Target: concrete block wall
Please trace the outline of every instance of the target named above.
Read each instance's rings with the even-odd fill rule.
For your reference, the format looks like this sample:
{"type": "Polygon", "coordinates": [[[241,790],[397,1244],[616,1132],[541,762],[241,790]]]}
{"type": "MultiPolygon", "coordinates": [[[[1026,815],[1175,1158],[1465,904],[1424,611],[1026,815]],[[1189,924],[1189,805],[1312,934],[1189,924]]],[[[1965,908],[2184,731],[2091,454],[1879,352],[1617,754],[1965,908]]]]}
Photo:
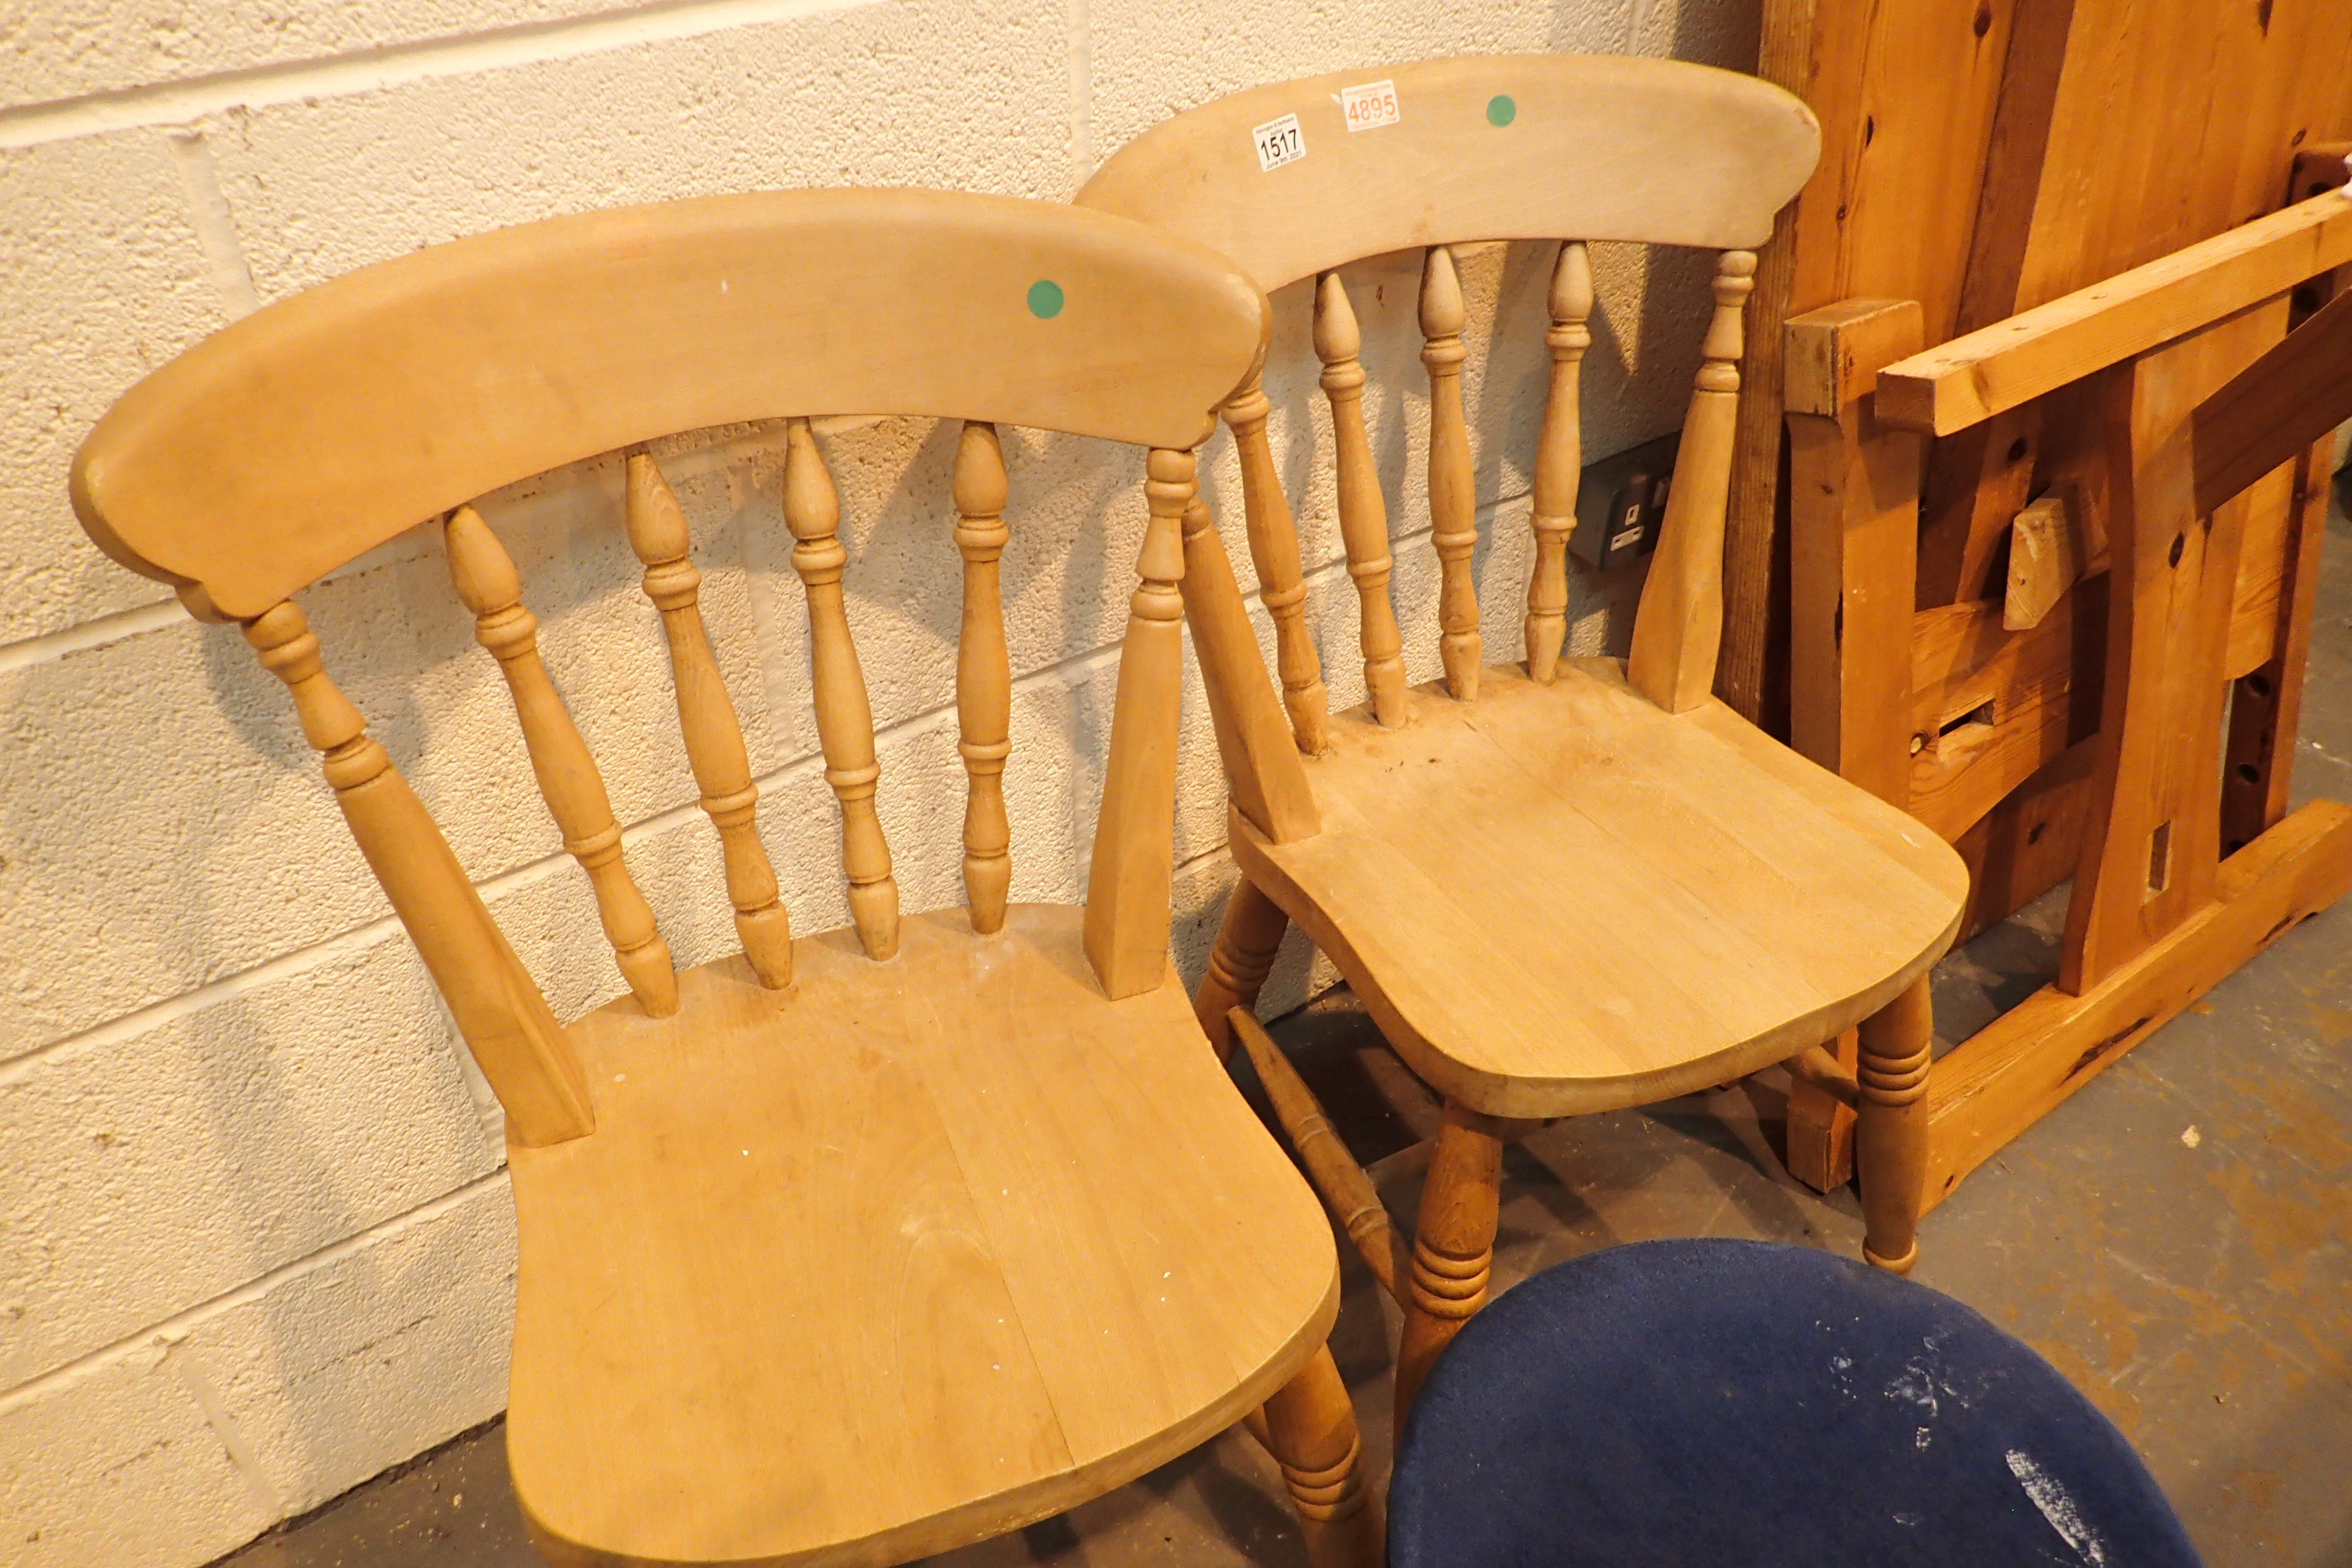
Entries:
{"type": "MultiPolygon", "coordinates": [[[[1471,0],[1445,8],[1274,0],[414,0],[257,10],[209,0],[58,0],[0,32],[0,1565],[198,1564],[499,1410],[514,1247],[497,1110],[345,832],[280,690],[228,628],[205,627],[84,542],[65,500],[66,463],[94,418],[138,376],[257,305],[417,246],[560,212],[749,187],[870,182],[1066,197],[1103,153],[1170,112],[1259,80],[1444,53],[1560,48],[1753,64],[1757,0],[1471,0]]],[[[562,1017],[620,994],[584,883],[539,805],[503,688],[449,590],[436,532],[420,527],[302,595],[335,672],[425,800],[562,1017]]],[[[732,947],[716,849],[684,765],[657,630],[618,526],[618,467],[608,458],[513,485],[484,506],[523,572],[551,664],[606,773],[635,869],[682,963],[732,947]]],[[[1075,900],[1081,891],[1141,505],[1134,453],[1024,431],[1008,434],[1013,539],[1003,570],[1013,669],[1014,897],[1075,900]]],[[[919,421],[834,422],[820,427],[844,490],[851,605],[880,731],[881,807],[908,910],[956,901],[962,784],[948,683],[957,613],[948,483],[953,433],[919,421]]],[[[656,448],[692,521],[709,622],[763,791],[762,827],[801,931],[844,919],[837,834],[809,709],[805,615],[779,515],[780,432],[751,427],[683,434],[656,448]]],[[[1549,256],[1537,247],[1487,247],[1467,256],[1469,390],[1491,651],[1517,638],[1549,256]]],[[[1606,247],[1584,405],[1591,458],[1674,427],[1696,360],[1706,258],[1606,247]]],[[[1396,538],[1397,600],[1415,679],[1435,674],[1434,566],[1420,485],[1426,442],[1409,258],[1352,269],[1375,391],[1368,405],[1396,538]]],[[[1275,456],[1292,491],[1334,707],[1362,696],[1302,289],[1285,290],[1268,379],[1275,456]]],[[[1221,787],[1196,679],[1186,693],[1177,890],[1179,955],[1194,973],[1229,885],[1221,787]]],[[[1635,576],[1576,578],[1570,611],[1576,650],[1622,649],[1635,576]]],[[[1219,439],[1203,478],[1246,580],[1230,445],[1219,439]]],[[[1294,1004],[1317,981],[1303,950],[1287,954],[1268,1005],[1294,1004]]]]}

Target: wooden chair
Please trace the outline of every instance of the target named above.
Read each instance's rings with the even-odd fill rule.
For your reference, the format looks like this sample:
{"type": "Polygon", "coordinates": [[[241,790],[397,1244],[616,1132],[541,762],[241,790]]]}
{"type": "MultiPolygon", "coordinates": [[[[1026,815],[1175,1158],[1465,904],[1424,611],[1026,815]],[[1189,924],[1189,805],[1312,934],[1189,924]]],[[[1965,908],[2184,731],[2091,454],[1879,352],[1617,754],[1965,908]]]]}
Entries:
{"type": "MultiPolygon", "coordinates": [[[[1900,1271],[1911,1266],[1920,1157],[1916,1107],[1927,1078],[1930,1020],[1926,976],[1954,931],[1966,888],[1960,862],[1919,825],[1764,736],[1709,695],[1720,635],[1720,554],[1742,337],[1741,305],[1776,211],[1800,188],[1819,148],[1805,106],[1783,91],[1732,73],[1669,61],[1554,56],[1448,59],[1305,79],[1230,97],[1175,117],[1114,155],[1078,197],[1232,254],[1268,290],[1315,277],[1314,342],[1330,408],[1348,570],[1359,593],[1368,704],[1326,720],[1317,657],[1302,616],[1298,553],[1264,432],[1269,404],[1254,378],[1225,407],[1239,452],[1253,559],[1276,634],[1280,681],[1297,745],[1283,736],[1263,667],[1208,668],[1212,700],[1226,709],[1237,888],[1195,1005],[1213,1039],[1231,1011],[1255,999],[1287,922],[1297,921],[1334,961],[1400,1055],[1446,1102],[1410,1258],[1363,1175],[1244,1011],[1231,1012],[1326,1197],[1406,1313],[1397,1384],[1402,1411],[1434,1355],[1485,1299],[1503,1142],[1536,1120],[1646,1104],[1790,1059],[1864,1116],[1864,1190],[1872,1261],[1900,1271]],[[1629,659],[1563,658],[1564,556],[1580,474],[1579,366],[1594,295],[1584,240],[1631,240],[1720,249],[1712,321],[1692,397],[1662,537],[1643,595],[1629,659]],[[1464,308],[1449,244],[1564,237],[1549,291],[1553,372],[1534,479],[1535,572],[1527,600],[1524,665],[1486,667],[1470,559],[1475,543],[1475,500],[1460,386],[1464,308]],[[1445,679],[1409,689],[1387,584],[1391,570],[1382,504],[1361,417],[1364,375],[1348,290],[1334,268],[1363,257],[1425,246],[1420,317],[1429,370],[1429,489],[1445,679]],[[1381,77],[1393,85],[1397,123],[1353,132],[1343,124],[1342,89],[1381,77]],[[1306,154],[1266,172],[1254,149],[1252,129],[1295,114],[1306,154]],[[1864,1034],[1859,1082],[1818,1047],[1859,1021],[1864,1034]]],[[[1196,618],[1205,584],[1187,579],[1196,618]]]]}
{"type": "Polygon", "coordinates": [[[505,1110],[520,1253],[508,1445],[516,1489],[544,1552],[561,1563],[888,1563],[1002,1532],[1102,1493],[1247,1418],[1280,1460],[1319,1563],[1377,1564],[1379,1521],[1357,1479],[1355,1421],[1325,1342],[1338,1308],[1337,1253],[1313,1198],[1217,1068],[1167,957],[1184,516],[1213,412],[1264,351],[1264,298],[1222,258],[1118,219],[1055,205],[941,193],[834,191],[743,195],[557,219],[425,249],[276,304],[212,337],[130,391],[89,437],[73,473],[80,517],[117,561],[175,585],[200,618],[236,622],[291,696],[350,826],[505,1110]],[[590,879],[628,994],[561,1026],[419,801],[331,680],[293,593],[421,520],[443,512],[455,587],[503,670],[548,807],[590,879]],[[626,528],[667,640],[694,782],[719,837],[741,951],[675,974],[588,753],[541,662],[515,568],[468,498],[545,468],[626,448],[626,528]],[[1086,905],[1007,905],[1008,663],[997,586],[1009,500],[995,420],[1148,446],[1148,527],[1126,640],[1086,905]],[[866,693],[845,616],[836,492],[805,416],[825,410],[961,417],[952,537],[965,562],[957,697],[970,787],[963,866],[970,907],[903,916],[874,801],[877,771],[866,693]],[[795,939],[759,832],[744,742],[702,624],[686,521],[643,441],[677,430],[789,416],[783,510],[811,611],[817,724],[841,818],[851,926],[795,939]]]}

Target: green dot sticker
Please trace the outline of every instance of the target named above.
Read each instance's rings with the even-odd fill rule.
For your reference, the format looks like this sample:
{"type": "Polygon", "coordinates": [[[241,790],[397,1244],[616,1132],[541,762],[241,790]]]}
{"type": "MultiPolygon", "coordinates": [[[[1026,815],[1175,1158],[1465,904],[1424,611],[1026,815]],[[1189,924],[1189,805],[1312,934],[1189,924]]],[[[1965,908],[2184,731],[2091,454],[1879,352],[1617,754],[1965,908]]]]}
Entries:
{"type": "Polygon", "coordinates": [[[1491,124],[1498,128],[1509,126],[1516,119],[1517,108],[1514,99],[1505,94],[1498,94],[1491,98],[1486,107],[1486,117],[1491,124]]]}
{"type": "Polygon", "coordinates": [[[1059,314],[1065,306],[1066,297],[1061,286],[1049,279],[1040,279],[1033,284],[1027,291],[1026,303],[1032,314],[1041,320],[1051,320],[1059,314]]]}

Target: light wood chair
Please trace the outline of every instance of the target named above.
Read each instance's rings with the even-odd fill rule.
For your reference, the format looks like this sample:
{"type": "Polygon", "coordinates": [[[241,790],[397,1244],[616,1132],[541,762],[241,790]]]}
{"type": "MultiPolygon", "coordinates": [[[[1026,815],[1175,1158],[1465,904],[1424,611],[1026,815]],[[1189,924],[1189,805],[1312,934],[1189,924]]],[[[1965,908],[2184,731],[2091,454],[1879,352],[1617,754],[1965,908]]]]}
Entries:
{"type": "Polygon", "coordinates": [[[942,193],[835,191],[743,195],[558,219],[421,250],[274,305],[214,336],[131,390],[89,437],[73,473],[80,517],[117,561],[172,584],[199,618],[233,622],[283,681],[355,836],[504,1108],[520,1247],[508,1445],[516,1489],[543,1551],[559,1563],[888,1563],[996,1534],[1104,1492],[1246,1419],[1280,1461],[1319,1564],[1376,1565],[1380,1521],[1358,1479],[1355,1421],[1325,1342],[1338,1307],[1337,1250],[1313,1196],[1218,1068],[1168,958],[1183,519],[1214,411],[1265,350],[1264,297],[1222,257],[1117,218],[1057,205],[942,193]],[[406,528],[442,512],[455,587],[507,679],[547,805],[589,877],[628,995],[560,1026],[415,795],[329,677],[294,593],[406,528]],[[516,569],[468,498],[554,466],[626,449],[626,530],[667,641],[694,783],[719,837],[742,952],[677,973],[629,869],[603,783],[541,659],[516,569]],[[1009,501],[997,420],[1147,446],[1149,521],[1126,638],[1086,905],[1008,905],[1008,663],[997,585],[1009,501]],[[969,784],[964,908],[903,916],[874,801],[877,771],[867,699],[844,608],[837,499],[806,416],[825,411],[961,417],[951,537],[965,563],[956,691],[969,784]],[[810,606],[817,724],[840,815],[851,926],[794,938],[759,832],[746,747],[703,626],[684,517],[642,442],[677,430],[788,417],[783,509],[810,606]]]}
{"type": "MultiPolygon", "coordinates": [[[[1434,1355],[1486,1297],[1503,1142],[1538,1120],[1654,1102],[1782,1061],[1860,1107],[1868,1257],[1898,1272],[1911,1267],[1921,1152],[1916,1110],[1930,1056],[1927,973],[1952,938],[1966,889],[1960,861],[1921,826],[1769,739],[1710,696],[1719,636],[1721,544],[1747,298],[1760,242],[1815,163],[1819,130],[1801,102],[1759,80],[1685,63],[1533,55],[1451,59],[1326,76],[1236,94],[1165,121],[1110,158],[1077,199],[1223,249],[1270,291],[1310,277],[1348,570],[1359,593],[1367,704],[1327,719],[1292,525],[1264,434],[1269,403],[1255,379],[1224,409],[1238,447],[1252,553],[1276,632],[1285,728],[1262,665],[1208,667],[1233,790],[1232,844],[1245,878],[1232,900],[1195,1006],[1224,1049],[1237,1027],[1335,1214],[1405,1310],[1396,1397],[1402,1412],[1434,1355]],[[1588,239],[1717,248],[1714,306],[1660,542],[1643,591],[1629,659],[1563,658],[1564,555],[1580,475],[1579,374],[1593,299],[1588,239]],[[1460,380],[1465,312],[1450,244],[1563,238],[1549,291],[1551,380],[1534,477],[1535,571],[1525,606],[1525,664],[1485,665],[1471,564],[1477,523],[1460,380]],[[1399,1055],[1446,1101],[1411,1253],[1394,1237],[1374,1190],[1247,1012],[1291,921],[1335,961],[1399,1055]],[[1408,247],[1426,247],[1420,303],[1430,415],[1428,497],[1441,577],[1442,681],[1408,688],[1391,596],[1389,530],[1363,423],[1360,333],[1339,266],[1408,247]],[[1396,122],[1361,131],[1345,122],[1346,88],[1392,83],[1396,122]],[[1295,114],[1305,156],[1263,170],[1252,131],[1295,114]],[[1821,1047],[1859,1023],[1858,1076],[1821,1047]]],[[[1196,624],[1208,585],[1186,580],[1196,624]]]]}

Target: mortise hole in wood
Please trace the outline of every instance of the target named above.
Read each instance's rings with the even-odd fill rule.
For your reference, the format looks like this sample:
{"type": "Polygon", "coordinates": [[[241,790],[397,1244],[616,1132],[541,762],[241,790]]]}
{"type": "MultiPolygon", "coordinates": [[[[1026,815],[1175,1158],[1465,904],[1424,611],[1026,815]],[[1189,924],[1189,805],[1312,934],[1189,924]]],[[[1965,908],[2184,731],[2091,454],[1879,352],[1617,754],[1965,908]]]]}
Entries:
{"type": "Polygon", "coordinates": [[[2270,679],[2265,674],[2256,673],[2247,677],[2245,682],[2247,689],[2257,698],[2266,699],[2271,695],[2272,688],[2270,679]]]}
{"type": "Polygon", "coordinates": [[[2171,868],[2170,860],[2172,823],[2168,821],[2159,825],[2150,836],[2147,882],[2147,890],[2151,895],[2161,893],[2168,886],[2171,868]]]}
{"type": "Polygon", "coordinates": [[[2030,452],[2030,444],[2026,438],[2021,437],[2013,441],[2008,451],[2007,459],[2009,464],[2015,465],[2024,460],[2030,452]]]}
{"type": "Polygon", "coordinates": [[[2177,533],[2168,552],[2168,566],[2177,568],[2185,553],[2186,532],[2177,533]]]}
{"type": "Polygon", "coordinates": [[[2257,784],[2261,782],[2262,773],[2258,766],[2252,763],[2242,763],[2236,765],[2235,771],[2239,779],[2247,784],[2257,784]]]}
{"type": "Polygon", "coordinates": [[[1971,724],[1980,724],[1990,728],[1996,721],[1995,701],[1990,700],[1980,705],[1946,721],[1939,728],[1937,733],[1938,740],[1951,736],[1956,731],[1971,724]]]}
{"type": "Polygon", "coordinates": [[[2046,829],[2047,823],[2036,823],[2027,832],[2026,842],[2028,846],[2037,845],[2046,829]]]}

